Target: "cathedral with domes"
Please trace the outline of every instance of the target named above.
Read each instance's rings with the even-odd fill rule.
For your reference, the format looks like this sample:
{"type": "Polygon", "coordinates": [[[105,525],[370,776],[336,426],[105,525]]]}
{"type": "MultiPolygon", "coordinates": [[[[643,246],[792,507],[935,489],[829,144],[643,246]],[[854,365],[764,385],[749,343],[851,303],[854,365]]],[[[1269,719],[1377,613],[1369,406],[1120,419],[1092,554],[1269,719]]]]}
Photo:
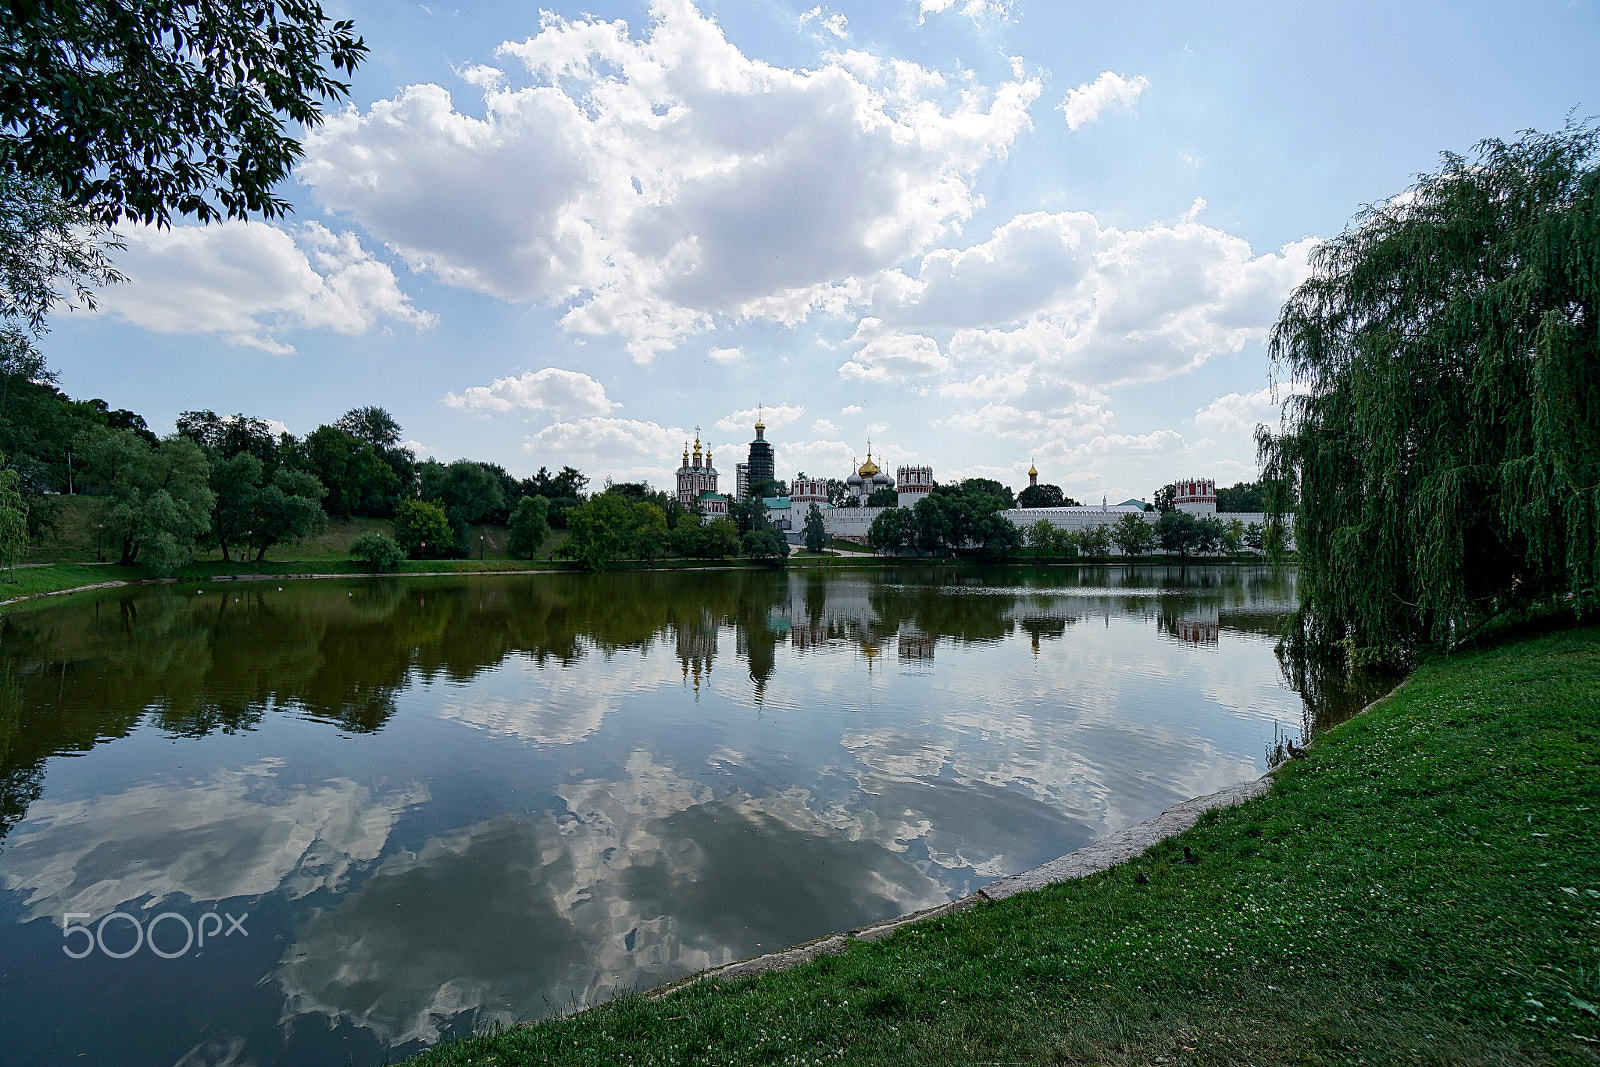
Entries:
{"type": "Polygon", "coordinates": [[[718,492],[718,472],[713,464],[711,451],[707,447],[702,463],[702,446],[697,426],[692,461],[689,446],[685,443],[681,465],[676,474],[677,491],[676,496],[679,503],[689,510],[698,505],[706,519],[728,515],[728,498],[718,492]]]}

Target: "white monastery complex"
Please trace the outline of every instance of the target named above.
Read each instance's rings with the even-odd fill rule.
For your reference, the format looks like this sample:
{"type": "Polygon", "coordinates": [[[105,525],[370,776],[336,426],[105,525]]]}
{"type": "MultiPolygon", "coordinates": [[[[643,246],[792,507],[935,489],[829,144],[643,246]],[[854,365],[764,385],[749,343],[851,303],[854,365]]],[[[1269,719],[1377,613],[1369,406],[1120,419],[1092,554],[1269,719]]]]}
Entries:
{"type": "MultiPolygon", "coordinates": [[[[935,485],[932,467],[902,465],[892,479],[874,462],[869,441],[866,460],[844,479],[847,500],[838,506],[830,503],[828,479],[802,476],[791,482],[789,497],[763,497],[769,520],[796,541],[811,506],[818,506],[830,537],[864,542],[873,520],[887,508],[867,504],[876,491],[895,490],[898,507],[914,507],[935,485]]],[[[1112,506],[1103,500],[1101,505],[1009,509],[1001,514],[1020,529],[1043,520],[1068,532],[1113,525],[1130,513],[1153,525],[1161,516],[1135,500],[1112,506]]],[[[718,491],[718,475],[708,448],[703,451],[698,426],[692,452],[687,442],[676,475],[676,499],[687,508],[698,507],[704,521],[727,516],[730,498],[718,491]]],[[[737,463],[736,493],[741,499],[753,487],[775,479],[775,456],[772,444],[765,439],[765,425],[758,415],[748,463],[737,463]]],[[[1175,481],[1174,507],[1197,517],[1217,516],[1215,480],[1208,478],[1188,478],[1175,481]]],[[[1228,513],[1228,518],[1247,523],[1265,524],[1266,516],[1260,513],[1228,513]]],[[[1038,485],[1038,470],[1029,467],[1030,486],[1038,485]]]]}

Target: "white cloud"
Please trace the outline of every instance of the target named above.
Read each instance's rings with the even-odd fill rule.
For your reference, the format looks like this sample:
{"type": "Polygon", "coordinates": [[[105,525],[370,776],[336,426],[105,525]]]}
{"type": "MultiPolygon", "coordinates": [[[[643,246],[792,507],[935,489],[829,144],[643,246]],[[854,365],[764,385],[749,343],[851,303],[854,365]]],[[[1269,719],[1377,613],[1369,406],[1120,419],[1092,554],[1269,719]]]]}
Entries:
{"type": "Polygon", "coordinates": [[[818,5],[802,14],[798,21],[801,28],[805,29],[809,23],[815,22],[823,29],[837,38],[844,39],[848,37],[848,18],[842,13],[829,11],[818,5]]]}
{"type": "Polygon", "coordinates": [[[631,37],[625,23],[544,15],[537,36],[500,46],[498,58],[525,68],[502,84],[476,68],[470,77],[484,97],[482,119],[457,110],[444,87],[418,84],[367,109],[338,113],[307,135],[305,160],[295,171],[323,207],[350,214],[415,268],[502,299],[569,306],[561,322],[573,333],[622,335],[642,362],[717,322],[759,316],[793,324],[815,309],[859,298],[861,280],[886,270],[951,232],[982,204],[971,182],[982,163],[1002,155],[1031,123],[1028,111],[1041,89],[1039,79],[1020,77],[989,89],[968,81],[953,89],[940,74],[903,62],[863,63],[832,55],[814,70],[780,68],[746,56],[687,0],[656,0],[644,37],[631,37]]]}
{"type": "Polygon", "coordinates": [[[498,378],[491,385],[467,387],[461,394],[450,392],[443,400],[450,407],[499,412],[509,412],[517,409],[554,413],[560,417],[579,417],[606,414],[621,405],[608,399],[603,385],[588,374],[550,367],[516,377],[498,378]]]}
{"type": "Polygon", "coordinates": [[[852,416],[864,414],[864,409],[861,405],[851,404],[841,409],[841,414],[847,416],[852,416]]]}
{"type": "Polygon", "coordinates": [[[1276,430],[1281,414],[1281,404],[1288,399],[1291,391],[1287,387],[1276,389],[1268,387],[1249,394],[1231,393],[1217,398],[1205,407],[1197,410],[1193,418],[1196,426],[1210,434],[1252,437],[1258,424],[1265,424],[1276,430]]]}
{"type": "Polygon", "coordinates": [[[128,247],[117,256],[117,265],[130,281],[104,289],[99,296],[99,311],[154,331],[219,334],[230,344],[257,348],[276,354],[293,354],[294,347],[275,336],[285,330],[326,328],[346,335],[367,332],[384,319],[420,330],[435,326],[438,316],[415,308],[400,288],[391,269],[364,249],[353,232],[336,233],[313,221],[289,231],[261,222],[229,221],[213,225],[180,225],[165,229],[127,225],[117,231],[128,247]]]}
{"type": "Polygon", "coordinates": [[[975,411],[961,413],[942,420],[942,424],[974,437],[990,439],[996,438],[1041,444],[1080,439],[1103,433],[1111,421],[1111,413],[1102,407],[1085,404],[1071,404],[1044,411],[1021,409],[1008,404],[990,403],[975,411]]]}
{"type": "Polygon", "coordinates": [[[812,428],[813,432],[821,434],[835,434],[840,432],[840,428],[830,420],[826,418],[818,418],[813,424],[812,428]]]}
{"type": "Polygon", "coordinates": [[[949,366],[951,360],[940,352],[938,344],[933,338],[918,334],[896,334],[870,341],[857,352],[855,358],[840,366],[839,371],[840,378],[884,382],[905,378],[938,374],[949,366]]]}
{"type": "Polygon", "coordinates": [[[1132,104],[1149,84],[1148,79],[1142,76],[1127,78],[1108,70],[1102,73],[1093,81],[1069,90],[1058,108],[1063,112],[1069,129],[1075,131],[1081,127],[1096,120],[1104,109],[1113,104],[1132,104]]]}
{"type": "Polygon", "coordinates": [[[775,429],[799,419],[805,413],[805,408],[801,406],[783,404],[776,406],[753,407],[736,411],[717,421],[716,428],[730,432],[749,430],[759,418],[770,428],[775,429]]]}
{"type": "Polygon", "coordinates": [[[745,357],[745,353],[738,347],[730,348],[711,348],[707,354],[709,358],[720,363],[729,364],[742,361],[745,357]]]}
{"type": "Polygon", "coordinates": [[[947,353],[956,361],[988,363],[1009,368],[1027,365],[1095,387],[1168,378],[1265,336],[1285,296],[1309,274],[1308,257],[1317,240],[1310,237],[1258,256],[1244,240],[1188,217],[1176,223],[1155,223],[1138,230],[1102,228],[1091,213],[1022,214],[999,226],[988,240],[960,250],[940,249],[923,256],[917,278],[884,288],[857,333],[881,339],[941,328],[953,330],[947,353]]]}
{"type": "Polygon", "coordinates": [[[1013,6],[1013,0],[919,0],[919,23],[925,20],[928,14],[938,14],[959,6],[960,12],[976,22],[985,18],[1008,19],[1013,6]]]}

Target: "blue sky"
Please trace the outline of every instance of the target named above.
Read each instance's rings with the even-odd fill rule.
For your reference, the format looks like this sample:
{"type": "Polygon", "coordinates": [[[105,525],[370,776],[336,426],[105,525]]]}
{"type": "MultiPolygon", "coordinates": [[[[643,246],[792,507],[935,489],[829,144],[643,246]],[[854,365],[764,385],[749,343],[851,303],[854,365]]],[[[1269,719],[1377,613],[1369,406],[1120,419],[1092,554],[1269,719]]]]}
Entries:
{"type": "Polygon", "coordinates": [[[1255,423],[1276,421],[1264,338],[1285,295],[1305,276],[1316,239],[1336,235],[1361,206],[1399,193],[1446,151],[1600,112],[1600,18],[1594,0],[1486,4],[1046,3],[1030,0],[886,0],[862,4],[664,2],[573,6],[342,4],[373,50],[354,82],[352,102],[306,138],[306,159],[284,191],[297,209],[287,221],[127,232],[119,264],[131,281],[104,292],[98,314],[59,315],[43,346],[66,392],[140,410],[160,432],[184,409],[243,411],[304,433],[359,404],[389,408],[421,455],[495,460],[517,475],[570,463],[594,477],[668,484],[683,442],[698,426],[729,479],[762,403],[781,474],[846,475],[853,457],[932,464],[940,481],[978,474],[1022,486],[1029,466],[1084,501],[1144,496],[1177,477],[1253,478],[1255,423]]]}

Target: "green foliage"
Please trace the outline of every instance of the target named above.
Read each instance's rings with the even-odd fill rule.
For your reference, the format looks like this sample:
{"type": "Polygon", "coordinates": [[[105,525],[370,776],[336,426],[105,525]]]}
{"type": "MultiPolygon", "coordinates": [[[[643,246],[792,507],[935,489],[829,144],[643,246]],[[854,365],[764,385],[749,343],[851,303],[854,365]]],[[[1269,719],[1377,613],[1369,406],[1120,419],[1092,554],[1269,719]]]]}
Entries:
{"type": "Polygon", "coordinates": [[[671,531],[669,541],[671,549],[681,556],[688,558],[713,559],[725,559],[737,553],[741,545],[741,538],[735,525],[730,519],[720,517],[704,524],[691,520],[682,521],[671,531]]]}
{"type": "Polygon", "coordinates": [[[1600,170],[1595,164],[1600,135],[1586,123],[1553,135],[1530,133],[1515,141],[1484,140],[1470,158],[1447,154],[1439,172],[1422,177],[1407,195],[1368,210],[1312,256],[1313,275],[1292,294],[1272,332],[1271,351],[1278,371],[1300,388],[1288,401],[1288,429],[1259,434],[1270,511],[1284,517],[1298,493],[1295,539],[1301,558],[1300,606],[1293,637],[1312,646],[1358,645],[1404,648],[1456,641],[1498,613],[1594,589],[1600,554],[1600,258],[1600,170]]]}
{"type": "Polygon", "coordinates": [[[1197,518],[1195,526],[1195,546],[1199,552],[1203,554],[1216,552],[1222,548],[1226,535],[1226,528],[1222,522],[1214,516],[1204,516],[1197,518]]]}
{"type": "Polygon", "coordinates": [[[419,498],[441,505],[454,531],[457,553],[469,555],[468,526],[487,522],[502,523],[508,519],[509,506],[499,477],[484,465],[473,461],[459,460],[446,465],[430,459],[419,466],[419,498]]]}
{"type": "Polygon", "coordinates": [[[550,535],[550,527],[548,522],[549,502],[547,498],[535,496],[523,496],[509,517],[509,528],[508,549],[512,554],[521,558],[531,559],[550,535]]]}
{"type": "Polygon", "coordinates": [[[412,498],[401,501],[394,510],[394,538],[411,558],[434,558],[450,554],[454,549],[454,532],[444,509],[438,504],[412,498]]]}
{"type": "Polygon", "coordinates": [[[30,175],[68,201],[90,206],[102,222],[129,218],[166,224],[174,213],[209,221],[224,217],[281,216],[290,206],[272,192],[301,154],[302,127],[321,123],[321,102],[347,98],[349,87],[325,70],[352,72],[368,51],[348,21],[330,21],[315,2],[204,3],[199,0],[78,0],[72,3],[29,3],[0,8],[0,171],[30,175]]]}
{"type": "Polygon", "coordinates": [[[868,497],[865,506],[891,508],[898,506],[898,494],[895,489],[888,487],[880,487],[872,492],[868,497]]]}
{"type": "Polygon", "coordinates": [[[748,496],[753,499],[763,499],[769,497],[788,497],[788,487],[783,481],[775,479],[765,479],[754,483],[748,487],[748,496]]]}
{"type": "Polygon", "coordinates": [[[646,501],[630,502],[624,495],[602,492],[567,512],[567,524],[572,536],[560,551],[591,569],[598,570],[620,559],[632,557],[650,560],[664,552],[670,543],[664,510],[654,503],[646,501]]]}
{"type": "Polygon", "coordinates": [[[394,514],[402,483],[394,468],[374,446],[335,426],[321,426],[308,435],[299,449],[302,464],[328,489],[323,505],[331,517],[346,517],[352,515],[386,517],[394,514]]]}
{"type": "Polygon", "coordinates": [[[1163,512],[1155,528],[1155,533],[1157,541],[1164,552],[1185,556],[1199,547],[1200,531],[1198,520],[1190,513],[1174,509],[1163,512]]]}
{"type": "Polygon", "coordinates": [[[1097,524],[1075,531],[1073,537],[1081,554],[1092,557],[1104,557],[1109,555],[1112,541],[1112,531],[1106,526],[1097,524]]]}
{"type": "Polygon", "coordinates": [[[352,541],[349,550],[352,558],[368,563],[376,570],[385,572],[394,571],[406,557],[407,553],[395,540],[383,533],[374,531],[363,534],[352,541]]]}
{"type": "Polygon", "coordinates": [[[1125,513],[1118,520],[1110,530],[1111,539],[1123,555],[1139,555],[1149,551],[1155,545],[1156,531],[1141,516],[1125,513]]]}
{"type": "Polygon", "coordinates": [[[266,475],[274,474],[282,460],[282,446],[288,438],[275,437],[266,421],[241,414],[225,418],[209,410],[182,412],[175,421],[178,435],[188,438],[204,449],[213,462],[246,453],[253,455],[259,460],[266,475]]]}
{"type": "Polygon", "coordinates": [[[1263,513],[1266,509],[1263,483],[1259,482],[1241,482],[1229,487],[1217,487],[1217,512],[1228,513],[1263,513]]]}
{"type": "Polygon", "coordinates": [[[1024,531],[1026,543],[1037,552],[1040,558],[1067,557],[1076,551],[1075,541],[1069,531],[1059,528],[1047,520],[1041,519],[1030,525],[1024,531]]]}
{"type": "Polygon", "coordinates": [[[808,509],[804,524],[804,543],[807,550],[816,553],[821,553],[826,547],[828,539],[824,517],[820,508],[816,503],[812,503],[808,509]]]}
{"type": "Polygon", "coordinates": [[[1176,489],[1174,484],[1170,483],[1159,488],[1154,495],[1153,505],[1155,510],[1164,514],[1175,510],[1176,489]]]}
{"type": "Polygon", "coordinates": [[[564,466],[558,474],[553,475],[542,465],[536,474],[524,480],[521,485],[521,492],[526,495],[541,496],[550,500],[548,520],[554,528],[566,528],[566,512],[581,503],[583,491],[589,480],[572,466],[564,466]]]}
{"type": "Polygon", "coordinates": [[[210,487],[210,466],[202,450],[189,439],[173,436],[152,447],[134,431],[95,427],[80,438],[77,451],[84,461],[83,479],[113,499],[105,523],[107,536],[121,541],[121,562],[127,566],[141,561],[158,573],[169,574],[190,560],[195,540],[211,528],[215,495],[210,487]]]}
{"type": "MultiPolygon", "coordinates": [[[[20,491],[20,477],[14,469],[0,469],[0,563],[10,572],[21,558],[28,542],[28,507],[20,491]]],[[[0,453],[0,464],[4,463],[4,456],[0,453]]]]}
{"type": "Polygon", "coordinates": [[[1051,484],[1042,484],[1035,486],[1030,486],[1020,491],[1016,497],[1016,506],[1022,508],[1071,507],[1081,506],[1077,500],[1066,496],[1058,486],[1051,484]]]}
{"type": "Polygon", "coordinates": [[[867,545],[879,554],[890,554],[909,547],[915,547],[917,526],[914,510],[895,507],[886,510],[875,516],[868,530],[867,545]]]}
{"type": "Polygon", "coordinates": [[[748,532],[741,540],[741,552],[752,559],[785,561],[790,553],[790,547],[785,537],[776,529],[769,528],[748,532]]]}

